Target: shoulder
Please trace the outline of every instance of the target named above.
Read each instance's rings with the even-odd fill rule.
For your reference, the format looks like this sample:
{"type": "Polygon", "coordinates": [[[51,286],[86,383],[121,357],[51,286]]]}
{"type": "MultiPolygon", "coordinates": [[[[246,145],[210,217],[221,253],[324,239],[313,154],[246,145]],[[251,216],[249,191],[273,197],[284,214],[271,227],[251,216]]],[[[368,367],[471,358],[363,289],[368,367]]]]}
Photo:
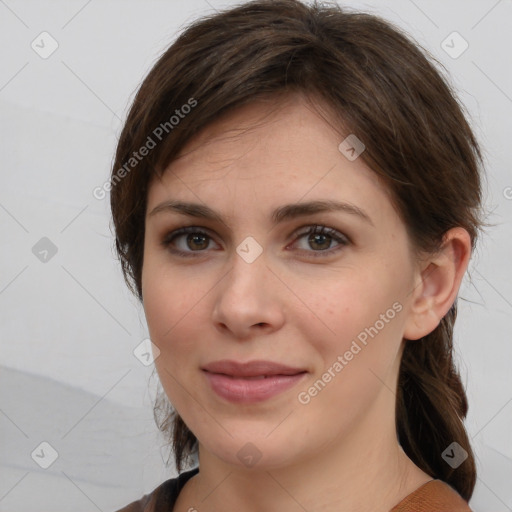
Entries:
{"type": "Polygon", "coordinates": [[[428,482],[409,495],[393,508],[390,512],[468,512],[472,512],[467,502],[449,485],[443,481],[435,479],[428,482]]]}
{"type": "Polygon", "coordinates": [[[199,467],[182,473],[178,477],[167,480],[160,485],[149,494],[145,495],[140,499],[115,512],[167,512],[171,510],[175,503],[181,489],[188,480],[193,476],[199,472],[199,467]]]}
{"type": "Polygon", "coordinates": [[[149,495],[144,495],[141,499],[134,502],[122,508],[115,512],[144,512],[150,500],[152,495],[156,490],[154,492],[149,495]]]}

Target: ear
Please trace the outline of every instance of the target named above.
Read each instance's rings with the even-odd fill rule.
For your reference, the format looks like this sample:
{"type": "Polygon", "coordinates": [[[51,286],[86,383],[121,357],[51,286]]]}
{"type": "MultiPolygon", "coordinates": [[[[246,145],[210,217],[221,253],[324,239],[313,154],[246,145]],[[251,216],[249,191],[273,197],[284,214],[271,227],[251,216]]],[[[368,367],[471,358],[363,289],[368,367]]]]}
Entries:
{"type": "Polygon", "coordinates": [[[440,251],[423,260],[415,280],[416,286],[412,292],[413,296],[410,313],[405,326],[403,337],[409,340],[419,339],[433,331],[439,324],[441,320],[447,313],[455,301],[464,275],[468,265],[471,253],[471,239],[469,234],[463,227],[456,227],[446,232],[443,238],[443,243],[440,251]]]}

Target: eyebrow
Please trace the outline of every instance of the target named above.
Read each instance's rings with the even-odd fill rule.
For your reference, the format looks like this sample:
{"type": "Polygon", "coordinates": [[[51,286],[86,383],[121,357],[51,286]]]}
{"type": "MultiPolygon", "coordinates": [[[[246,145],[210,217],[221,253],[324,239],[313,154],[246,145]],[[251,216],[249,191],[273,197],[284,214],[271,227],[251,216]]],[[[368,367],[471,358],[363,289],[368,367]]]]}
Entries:
{"type": "MultiPolygon", "coordinates": [[[[322,213],[339,211],[360,217],[363,220],[373,226],[375,226],[368,214],[358,207],[349,203],[332,200],[316,200],[314,201],[289,204],[278,207],[271,213],[271,221],[275,225],[281,222],[317,213],[322,213]]],[[[176,212],[185,215],[198,218],[202,218],[225,223],[221,215],[207,206],[202,204],[172,200],[168,200],[161,203],[151,210],[148,217],[164,212],[176,212]]]]}

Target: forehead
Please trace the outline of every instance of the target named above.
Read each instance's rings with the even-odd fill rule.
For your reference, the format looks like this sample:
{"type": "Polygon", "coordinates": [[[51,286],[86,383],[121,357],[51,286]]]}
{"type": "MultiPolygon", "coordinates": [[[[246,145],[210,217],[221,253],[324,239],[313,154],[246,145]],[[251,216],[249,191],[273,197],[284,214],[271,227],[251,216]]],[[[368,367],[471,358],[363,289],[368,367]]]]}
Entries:
{"type": "Polygon", "coordinates": [[[162,180],[155,180],[149,185],[148,208],[156,202],[170,198],[212,203],[220,208],[238,202],[249,208],[248,200],[256,198],[258,205],[317,199],[332,199],[363,202],[375,214],[389,202],[388,192],[375,173],[360,158],[350,161],[338,148],[347,135],[335,127],[324,114],[297,94],[278,101],[274,100],[257,101],[236,109],[204,128],[183,148],[178,156],[164,171],[162,180]]]}

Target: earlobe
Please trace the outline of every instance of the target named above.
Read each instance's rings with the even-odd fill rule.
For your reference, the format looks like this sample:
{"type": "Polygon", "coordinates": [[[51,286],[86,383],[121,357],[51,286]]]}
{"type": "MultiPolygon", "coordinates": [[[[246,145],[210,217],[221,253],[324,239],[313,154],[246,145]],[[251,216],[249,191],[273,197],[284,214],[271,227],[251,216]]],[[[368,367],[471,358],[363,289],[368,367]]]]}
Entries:
{"type": "Polygon", "coordinates": [[[445,235],[440,251],[430,256],[423,265],[418,277],[418,283],[412,294],[413,300],[403,336],[405,339],[412,340],[420,339],[434,330],[439,324],[441,320],[447,313],[455,301],[464,275],[468,265],[471,252],[471,239],[469,234],[464,228],[459,227],[450,229],[445,235]]]}

